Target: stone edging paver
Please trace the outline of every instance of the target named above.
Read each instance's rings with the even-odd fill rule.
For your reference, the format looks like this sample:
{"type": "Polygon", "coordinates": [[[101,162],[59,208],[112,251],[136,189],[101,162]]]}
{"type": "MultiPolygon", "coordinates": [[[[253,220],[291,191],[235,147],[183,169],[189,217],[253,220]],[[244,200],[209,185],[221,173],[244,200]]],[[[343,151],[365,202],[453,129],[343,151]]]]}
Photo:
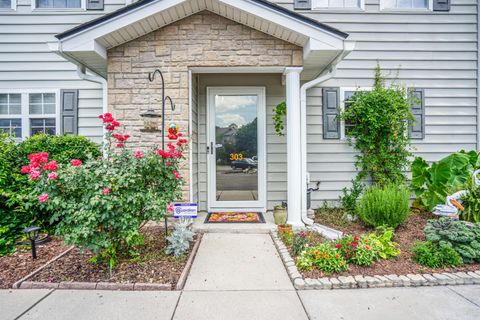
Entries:
{"type": "Polygon", "coordinates": [[[351,276],[325,277],[317,279],[303,278],[296,266],[294,261],[285,245],[279,237],[276,231],[272,231],[271,236],[282,260],[287,270],[289,276],[295,288],[299,290],[326,289],[343,289],[366,288],[397,287],[408,287],[450,285],[461,285],[480,284],[480,270],[473,272],[464,272],[423,274],[389,275],[361,276],[363,275],[351,276]]]}
{"type": "MultiPolygon", "coordinates": [[[[172,291],[172,284],[144,283],[120,283],[98,282],[45,282],[27,281],[50,264],[64,256],[73,249],[73,246],[61,254],[40,267],[27,276],[16,282],[13,286],[14,289],[49,289],[72,290],[100,290],[123,291],[172,291]]],[[[193,247],[183,271],[176,286],[176,290],[182,290],[189,272],[190,270],[199,247],[202,235],[198,234],[193,247]]]]}

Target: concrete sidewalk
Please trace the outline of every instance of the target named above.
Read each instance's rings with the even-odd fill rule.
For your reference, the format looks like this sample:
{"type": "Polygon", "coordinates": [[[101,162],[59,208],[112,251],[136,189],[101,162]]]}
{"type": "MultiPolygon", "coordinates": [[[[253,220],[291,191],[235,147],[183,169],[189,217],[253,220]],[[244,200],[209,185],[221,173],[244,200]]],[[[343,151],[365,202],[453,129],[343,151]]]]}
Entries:
{"type": "Polygon", "coordinates": [[[269,236],[264,234],[205,234],[184,290],[180,292],[137,292],[34,290],[0,290],[0,320],[55,319],[89,320],[112,319],[124,320],[133,319],[220,320],[258,320],[355,319],[403,319],[407,320],[426,319],[444,319],[459,320],[480,319],[480,286],[425,287],[417,288],[391,288],[355,290],[309,291],[295,291],[269,236]]]}

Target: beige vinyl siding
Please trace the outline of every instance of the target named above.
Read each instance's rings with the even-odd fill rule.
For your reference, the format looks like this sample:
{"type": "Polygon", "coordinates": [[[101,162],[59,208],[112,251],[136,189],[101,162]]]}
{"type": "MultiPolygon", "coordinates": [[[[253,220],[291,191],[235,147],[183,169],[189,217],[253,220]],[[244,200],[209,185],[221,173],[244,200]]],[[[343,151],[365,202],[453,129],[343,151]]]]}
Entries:
{"type": "Polygon", "coordinates": [[[97,142],[101,142],[102,130],[98,115],[102,113],[102,92],[100,84],[80,80],[76,72],[76,66],[49,50],[47,42],[56,41],[55,35],[83,23],[120,8],[125,5],[125,0],[105,0],[105,9],[100,11],[90,11],[80,10],[76,11],[32,10],[30,0],[17,0],[17,11],[0,11],[0,90],[17,89],[79,89],[78,121],[79,129],[79,134],[84,135],[97,142]]]}
{"type": "Polygon", "coordinates": [[[282,84],[282,76],[277,74],[201,74],[199,80],[199,146],[199,187],[200,210],[207,210],[207,163],[206,148],[207,144],[206,105],[206,86],[266,86],[266,127],[267,135],[266,139],[267,155],[267,201],[268,209],[273,209],[274,204],[278,204],[287,199],[286,144],[286,137],[280,137],[275,134],[272,117],[273,115],[273,108],[278,104],[285,100],[285,88],[282,84]]]}
{"type": "MultiPolygon", "coordinates": [[[[350,34],[349,38],[356,41],[355,51],[339,64],[338,70],[334,78],[321,85],[325,87],[368,87],[372,85],[373,71],[378,60],[385,73],[391,78],[396,78],[398,69],[398,82],[405,86],[412,87],[425,88],[426,137],[422,140],[414,140],[415,154],[423,157],[429,161],[435,161],[452,152],[462,149],[471,150],[476,148],[477,82],[477,0],[452,0],[451,12],[413,11],[379,11],[379,0],[366,0],[365,11],[342,10],[296,11],[350,34]]],[[[308,167],[312,181],[321,181],[320,190],[312,195],[314,209],[325,201],[336,201],[341,193],[341,189],[350,185],[350,180],[355,176],[354,159],[355,152],[343,140],[324,140],[322,136],[322,88],[309,89],[307,101],[308,167]]],[[[277,4],[293,9],[293,1],[275,0],[277,4]]]]}

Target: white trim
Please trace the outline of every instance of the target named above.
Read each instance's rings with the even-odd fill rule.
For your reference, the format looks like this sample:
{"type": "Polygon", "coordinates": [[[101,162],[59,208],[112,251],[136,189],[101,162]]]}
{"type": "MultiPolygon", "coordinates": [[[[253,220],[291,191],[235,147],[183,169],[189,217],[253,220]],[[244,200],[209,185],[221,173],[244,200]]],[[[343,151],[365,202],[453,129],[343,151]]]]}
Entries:
{"type": "Polygon", "coordinates": [[[433,11],[433,0],[428,0],[428,7],[426,8],[399,8],[385,7],[385,3],[384,5],[385,0],[379,0],[379,11],[398,12],[420,12],[433,11]]]}
{"type": "Polygon", "coordinates": [[[334,11],[339,11],[343,12],[348,11],[356,12],[365,11],[365,0],[360,0],[360,6],[356,7],[316,7],[315,3],[319,0],[312,0],[311,9],[313,11],[328,11],[330,12],[336,10],[334,11]]]}
{"type": "Polygon", "coordinates": [[[9,11],[16,11],[17,9],[17,0],[11,0],[11,4],[10,8],[0,8],[1,13],[2,12],[9,11]]]}
{"type": "MultiPolygon", "coordinates": [[[[340,100],[340,111],[343,112],[345,111],[345,92],[351,91],[355,92],[356,91],[372,91],[374,87],[341,87],[339,88],[340,100]]],[[[344,119],[343,121],[342,119],[340,122],[340,140],[346,140],[346,136],[345,131],[346,128],[344,119]]]]}
{"type": "Polygon", "coordinates": [[[31,7],[32,11],[39,12],[48,11],[61,12],[65,12],[86,11],[86,6],[87,0],[80,0],[81,2],[81,6],[77,8],[58,8],[54,7],[50,8],[37,8],[37,0],[31,0],[31,7]]]}
{"type": "Polygon", "coordinates": [[[189,150],[189,200],[191,204],[193,201],[193,143],[192,139],[193,131],[193,119],[192,121],[193,113],[193,100],[192,77],[192,72],[190,69],[188,72],[188,87],[189,93],[188,91],[189,96],[188,111],[189,116],[188,127],[189,150]]]}
{"type": "Polygon", "coordinates": [[[214,96],[218,94],[227,95],[258,95],[257,116],[257,131],[258,143],[257,147],[258,165],[258,201],[224,201],[220,202],[216,200],[216,175],[213,173],[217,171],[215,162],[216,156],[216,152],[215,147],[212,155],[211,151],[207,156],[207,188],[208,192],[207,201],[207,205],[208,211],[213,211],[238,210],[243,211],[248,210],[266,212],[267,197],[266,182],[267,178],[266,171],[267,156],[266,143],[266,88],[257,86],[251,87],[231,86],[233,87],[207,87],[207,144],[214,143],[212,135],[215,129],[214,96]]]}
{"type": "Polygon", "coordinates": [[[0,115],[0,118],[5,119],[15,119],[22,118],[22,140],[23,140],[31,136],[31,132],[30,119],[55,119],[55,129],[56,135],[60,135],[60,112],[61,108],[60,103],[61,102],[60,95],[60,89],[0,89],[0,94],[21,94],[21,115],[0,115]],[[37,93],[55,93],[56,114],[52,114],[30,115],[29,108],[29,95],[37,93]]]}

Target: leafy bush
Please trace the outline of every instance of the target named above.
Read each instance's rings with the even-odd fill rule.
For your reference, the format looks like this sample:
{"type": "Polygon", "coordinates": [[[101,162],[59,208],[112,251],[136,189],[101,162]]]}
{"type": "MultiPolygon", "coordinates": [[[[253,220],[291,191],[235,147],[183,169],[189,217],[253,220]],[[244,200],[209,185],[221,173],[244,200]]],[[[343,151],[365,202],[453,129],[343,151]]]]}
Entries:
{"type": "Polygon", "coordinates": [[[363,180],[370,176],[374,184],[382,186],[394,182],[405,182],[404,172],[408,170],[410,163],[409,158],[411,154],[409,150],[410,142],[408,135],[408,123],[414,119],[410,109],[411,105],[407,97],[407,90],[398,86],[386,87],[380,68],[377,64],[375,75],[374,87],[372,91],[357,91],[349,101],[349,107],[341,115],[341,119],[355,124],[346,134],[348,141],[360,154],[356,156],[356,167],[360,170],[357,179],[363,180]]]}
{"type": "Polygon", "coordinates": [[[466,187],[467,193],[462,199],[462,204],[466,210],[460,214],[460,218],[463,220],[478,223],[476,222],[480,222],[480,188],[473,179],[469,179],[466,187]]]}
{"type": "Polygon", "coordinates": [[[287,114],[287,109],[286,102],[284,101],[279,104],[273,109],[274,114],[273,117],[273,121],[275,130],[278,136],[284,136],[284,121],[287,114]]]}
{"type": "Polygon", "coordinates": [[[409,212],[409,199],[410,195],[408,189],[401,185],[395,184],[390,184],[383,187],[373,186],[366,190],[363,196],[359,201],[357,208],[357,212],[362,221],[366,224],[370,226],[378,227],[383,225],[395,228],[404,222],[409,212]]]}
{"type": "Polygon", "coordinates": [[[84,162],[78,159],[72,159],[68,165],[61,165],[48,159],[48,154],[44,153],[30,155],[30,165],[21,170],[29,173],[30,177],[39,181],[36,190],[39,200],[48,211],[53,213],[51,222],[58,222],[56,233],[64,238],[67,243],[93,250],[99,258],[107,261],[111,270],[116,265],[118,252],[129,252],[141,239],[139,228],[147,221],[158,221],[164,217],[167,210],[173,210],[170,203],[182,197],[183,180],[178,172],[183,156],[182,151],[186,143],[186,139],[181,139],[174,145],[169,143],[167,151],[163,150],[152,151],[147,153],[130,151],[124,147],[129,135],[112,132],[120,125],[109,113],[102,116],[107,132],[106,156],[84,162]]]}
{"type": "Polygon", "coordinates": [[[451,245],[456,252],[460,255],[464,263],[469,263],[480,262],[480,223],[470,224],[464,221],[456,221],[445,217],[437,220],[432,220],[428,221],[424,231],[426,238],[426,240],[434,243],[443,244],[447,243],[451,245]]]}
{"type": "Polygon", "coordinates": [[[293,235],[292,244],[292,252],[294,256],[298,256],[307,248],[308,244],[307,233],[303,231],[301,232],[293,235]]]}
{"type": "Polygon", "coordinates": [[[368,235],[368,237],[375,245],[378,249],[378,256],[382,259],[391,259],[396,257],[401,254],[400,246],[397,242],[393,241],[394,237],[394,229],[389,227],[382,226],[378,227],[376,232],[368,235]]]}
{"type": "Polygon", "coordinates": [[[309,248],[303,252],[297,261],[297,267],[302,270],[309,271],[315,268],[324,272],[328,274],[335,273],[339,273],[347,270],[348,266],[347,262],[337,250],[328,243],[324,243],[314,247],[309,248]]]}
{"type": "Polygon", "coordinates": [[[342,207],[347,213],[351,215],[356,216],[356,209],[358,201],[365,187],[359,180],[352,180],[352,186],[349,188],[344,188],[340,197],[340,203],[342,207]]]}
{"type": "Polygon", "coordinates": [[[171,235],[166,238],[169,243],[166,248],[166,254],[173,254],[177,258],[183,257],[189,249],[190,245],[190,241],[192,241],[194,236],[193,232],[189,230],[188,226],[188,222],[179,222],[175,224],[175,227],[171,235]]]}
{"type": "Polygon", "coordinates": [[[413,260],[424,266],[432,268],[440,268],[448,266],[449,267],[459,266],[463,264],[462,258],[460,256],[453,248],[450,243],[436,243],[428,241],[424,242],[418,242],[411,248],[414,253],[413,260]]]}
{"type": "Polygon", "coordinates": [[[462,151],[452,154],[430,165],[421,157],[417,157],[412,164],[412,180],[411,185],[416,195],[427,209],[431,211],[437,204],[444,204],[447,196],[455,192],[463,189],[473,173],[476,169],[480,168],[480,159],[479,154],[475,151],[466,152],[462,151]]]}

